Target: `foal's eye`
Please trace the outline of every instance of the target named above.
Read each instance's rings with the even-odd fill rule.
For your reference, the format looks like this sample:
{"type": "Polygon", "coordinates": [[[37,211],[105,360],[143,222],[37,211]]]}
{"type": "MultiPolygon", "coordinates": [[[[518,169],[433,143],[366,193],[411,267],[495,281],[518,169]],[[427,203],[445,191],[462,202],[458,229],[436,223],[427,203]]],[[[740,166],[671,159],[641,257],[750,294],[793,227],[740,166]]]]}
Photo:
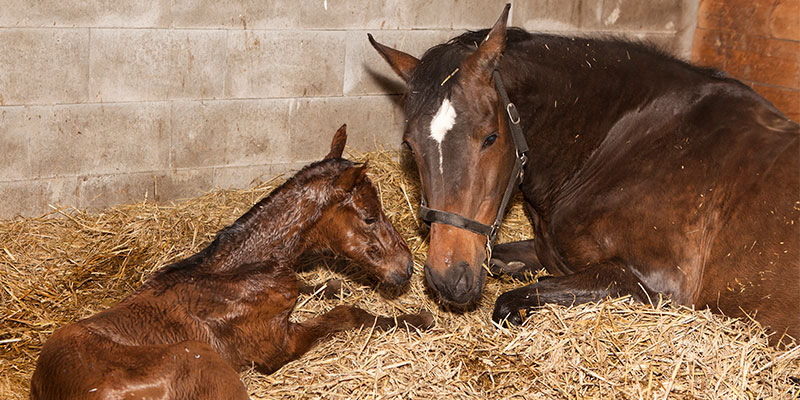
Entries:
{"type": "Polygon", "coordinates": [[[498,136],[496,133],[494,133],[485,138],[483,143],[481,147],[486,148],[494,144],[498,136]]]}
{"type": "Polygon", "coordinates": [[[413,153],[413,150],[411,146],[407,141],[403,141],[402,144],[403,147],[405,147],[405,149],[411,153],[413,153]]]}
{"type": "Polygon", "coordinates": [[[371,225],[378,221],[377,220],[376,218],[366,218],[365,220],[364,218],[364,223],[368,225],[371,225]]]}

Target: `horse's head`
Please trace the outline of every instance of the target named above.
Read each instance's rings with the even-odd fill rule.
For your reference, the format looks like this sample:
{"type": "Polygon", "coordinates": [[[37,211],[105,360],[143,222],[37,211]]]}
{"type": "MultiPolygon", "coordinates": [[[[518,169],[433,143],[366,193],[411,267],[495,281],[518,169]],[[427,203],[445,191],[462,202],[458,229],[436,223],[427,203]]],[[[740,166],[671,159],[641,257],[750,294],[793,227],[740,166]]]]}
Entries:
{"type": "MultiPolygon", "coordinates": [[[[375,48],[407,84],[405,107],[407,122],[404,140],[412,150],[421,178],[423,199],[427,207],[470,219],[486,225],[493,225],[515,165],[515,146],[506,117],[506,111],[494,85],[493,74],[506,44],[506,22],[509,9],[508,5],[500,18],[481,43],[451,42],[433,47],[419,60],[410,55],[377,43],[370,34],[369,39],[375,48]]],[[[486,272],[482,266],[486,259],[487,236],[434,220],[430,232],[430,248],[425,265],[425,272],[428,283],[446,302],[457,305],[467,305],[479,299],[485,282],[486,272]]]]}
{"type": "MultiPolygon", "coordinates": [[[[405,241],[395,229],[383,211],[376,189],[366,175],[366,165],[352,165],[337,177],[334,185],[346,192],[341,200],[324,210],[323,215],[313,229],[313,236],[320,245],[328,248],[338,254],[348,258],[365,267],[383,282],[392,285],[402,285],[409,280],[413,271],[413,262],[411,253],[405,241]]],[[[341,158],[346,140],[346,124],[336,132],[331,145],[331,150],[326,159],[341,158]]]]}

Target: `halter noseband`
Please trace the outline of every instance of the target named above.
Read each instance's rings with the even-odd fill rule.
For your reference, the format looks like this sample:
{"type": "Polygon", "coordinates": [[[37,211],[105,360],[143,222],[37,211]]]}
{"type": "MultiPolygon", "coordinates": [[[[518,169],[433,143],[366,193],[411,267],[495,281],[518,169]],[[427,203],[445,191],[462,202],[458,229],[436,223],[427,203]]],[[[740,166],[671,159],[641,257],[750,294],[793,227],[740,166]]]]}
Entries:
{"type": "Polygon", "coordinates": [[[516,153],[515,164],[507,185],[493,224],[487,225],[461,215],[445,211],[428,208],[426,202],[424,194],[422,195],[419,213],[420,218],[429,224],[434,223],[440,223],[471,231],[486,236],[490,245],[494,242],[498,230],[501,225],[505,210],[511,197],[515,185],[521,182],[524,172],[523,168],[527,162],[527,156],[528,146],[519,124],[520,118],[515,105],[509,99],[498,70],[493,70],[493,77],[496,89],[503,103],[508,118],[516,153]]]}

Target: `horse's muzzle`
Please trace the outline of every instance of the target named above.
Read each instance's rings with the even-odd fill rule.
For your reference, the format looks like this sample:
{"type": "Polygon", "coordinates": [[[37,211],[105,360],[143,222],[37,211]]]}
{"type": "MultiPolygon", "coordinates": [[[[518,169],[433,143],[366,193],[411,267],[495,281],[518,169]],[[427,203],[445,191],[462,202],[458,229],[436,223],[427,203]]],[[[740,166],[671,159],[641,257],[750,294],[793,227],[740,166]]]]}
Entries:
{"type": "Polygon", "coordinates": [[[427,283],[437,293],[443,301],[449,304],[462,307],[473,303],[480,299],[486,273],[478,272],[478,279],[475,279],[475,273],[467,262],[460,262],[447,269],[444,275],[439,274],[432,268],[426,264],[424,270],[427,283]]]}

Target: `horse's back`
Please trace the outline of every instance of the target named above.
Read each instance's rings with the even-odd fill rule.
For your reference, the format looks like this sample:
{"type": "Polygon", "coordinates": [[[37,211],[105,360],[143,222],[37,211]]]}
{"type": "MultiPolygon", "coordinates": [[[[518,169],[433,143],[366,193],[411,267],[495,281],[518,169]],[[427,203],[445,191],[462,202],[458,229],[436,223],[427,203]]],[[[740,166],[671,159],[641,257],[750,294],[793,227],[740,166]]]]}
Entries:
{"type": "Polygon", "coordinates": [[[796,338],[800,337],[800,148],[800,129],[762,98],[738,82],[715,78],[700,86],[689,86],[657,96],[647,104],[622,116],[573,180],[550,220],[559,239],[559,252],[571,266],[589,265],[616,257],[625,259],[650,289],[670,295],[678,303],[711,308],[732,316],[743,316],[744,312],[769,326],[789,328],[788,332],[796,338]]]}
{"type": "Polygon", "coordinates": [[[726,110],[732,123],[724,130],[739,133],[730,137],[729,160],[721,177],[723,190],[720,194],[719,209],[710,211],[719,222],[711,234],[714,238],[708,253],[700,289],[694,304],[720,310],[730,316],[744,316],[745,313],[778,331],[774,341],[783,333],[782,327],[788,327],[786,332],[800,340],[800,128],[766,103],[753,102],[751,106],[732,107],[726,110]]]}

